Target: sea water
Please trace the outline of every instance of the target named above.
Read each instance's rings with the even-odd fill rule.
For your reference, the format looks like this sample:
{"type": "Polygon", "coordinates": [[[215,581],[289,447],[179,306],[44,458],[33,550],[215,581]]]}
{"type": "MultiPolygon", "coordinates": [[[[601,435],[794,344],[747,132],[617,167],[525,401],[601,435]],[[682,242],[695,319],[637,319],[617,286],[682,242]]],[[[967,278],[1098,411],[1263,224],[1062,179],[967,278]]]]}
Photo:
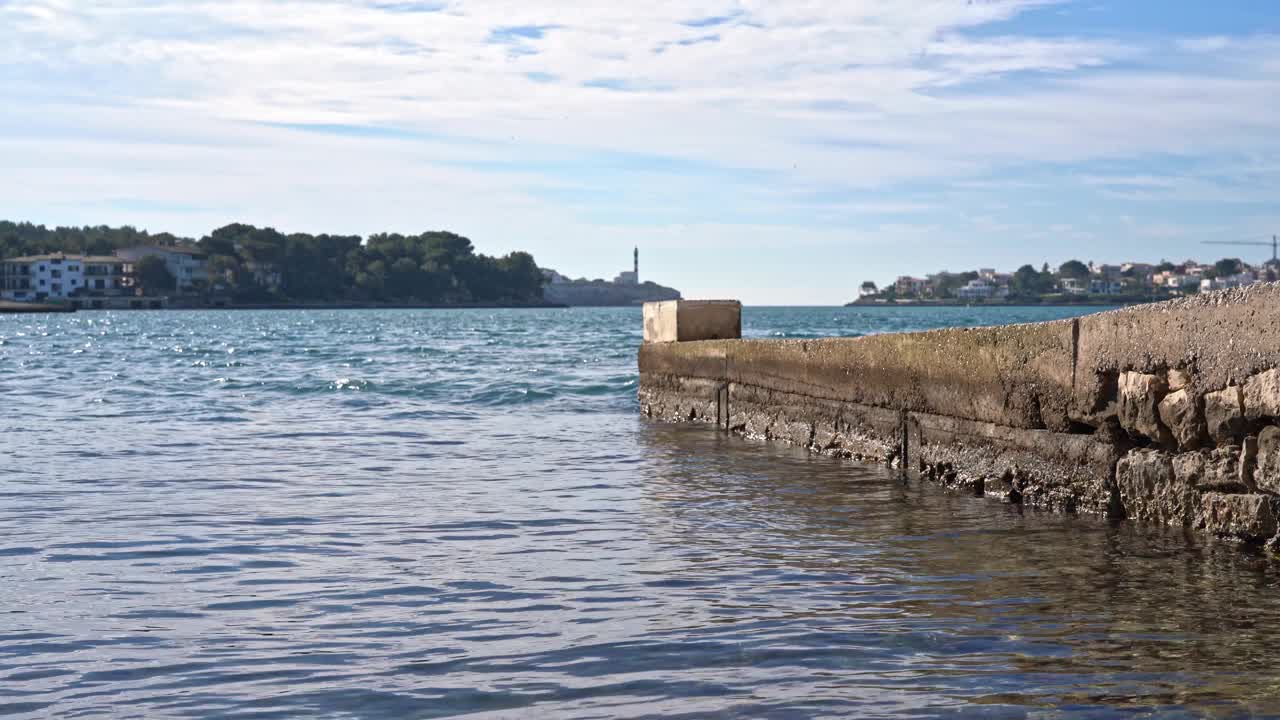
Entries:
{"type": "MultiPolygon", "coordinates": [[[[1239,717],[1280,713],[1280,570],[1263,555],[1178,531],[1024,510],[904,480],[886,469],[640,418],[636,396],[640,314],[636,309],[560,310],[211,311],[0,316],[0,714],[21,717],[639,717],[1239,717]]],[[[1050,308],[747,308],[743,328],[751,337],[811,337],[1051,319],[1082,311],[1050,308]]]]}

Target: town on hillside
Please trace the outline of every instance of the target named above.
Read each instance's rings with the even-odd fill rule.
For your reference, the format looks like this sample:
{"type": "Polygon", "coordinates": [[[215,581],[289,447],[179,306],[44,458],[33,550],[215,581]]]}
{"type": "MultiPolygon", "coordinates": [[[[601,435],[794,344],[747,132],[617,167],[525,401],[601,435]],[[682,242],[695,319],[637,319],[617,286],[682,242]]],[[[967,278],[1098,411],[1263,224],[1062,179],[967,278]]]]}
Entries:
{"type": "Polygon", "coordinates": [[[1039,270],[1027,264],[1010,274],[987,268],[964,272],[943,271],[923,277],[901,276],[891,285],[881,288],[871,281],[862,283],[856,304],[1044,303],[1084,303],[1113,304],[1157,301],[1212,290],[1246,286],[1258,282],[1274,282],[1280,275],[1280,260],[1273,259],[1259,265],[1251,265],[1237,258],[1225,258],[1209,265],[1190,260],[1179,263],[1164,261],[1157,264],[1134,262],[1107,264],[1070,260],[1052,271],[1046,263],[1039,270]]]}
{"type": "Polygon", "coordinates": [[[121,226],[51,227],[0,220],[0,311],[19,311],[32,307],[68,309],[122,309],[174,307],[270,307],[293,306],[357,307],[384,306],[544,306],[542,273],[529,253],[516,251],[496,258],[476,252],[470,240],[451,232],[431,231],[415,235],[381,233],[368,236],[290,233],[238,223],[224,226],[197,240],[121,226]]]}

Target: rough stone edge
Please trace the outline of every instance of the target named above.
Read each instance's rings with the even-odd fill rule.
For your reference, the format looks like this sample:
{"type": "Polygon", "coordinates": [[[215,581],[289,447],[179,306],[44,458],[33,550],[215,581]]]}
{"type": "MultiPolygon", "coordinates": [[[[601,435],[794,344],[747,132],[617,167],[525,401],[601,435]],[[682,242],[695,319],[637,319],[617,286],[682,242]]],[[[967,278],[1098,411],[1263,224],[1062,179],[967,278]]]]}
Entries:
{"type": "MultiPolygon", "coordinates": [[[[817,451],[902,466],[949,486],[1048,509],[1125,515],[1127,503],[1136,519],[1195,528],[1220,536],[1254,542],[1266,540],[1280,516],[1280,495],[1270,483],[1260,492],[1252,475],[1280,462],[1258,458],[1258,433],[1275,431],[1280,418],[1280,345],[1265,339],[1280,336],[1280,313],[1265,312],[1280,299],[1280,285],[1274,285],[1092,315],[1072,320],[1069,433],[1052,432],[1041,423],[1016,427],[980,419],[923,413],[919,407],[896,410],[832,397],[833,382],[810,375],[811,347],[829,356],[856,339],[682,343],[660,352],[641,352],[641,399],[647,415],[675,421],[701,420],[744,435],[785,441],[817,451]],[[1186,489],[1175,475],[1140,469],[1142,457],[1156,458],[1160,466],[1234,448],[1239,478],[1218,478],[1208,486],[1186,489]],[[1227,428],[1207,417],[1206,396],[1216,396],[1223,380],[1240,395],[1244,418],[1227,428]],[[762,350],[782,357],[783,363],[760,376],[735,367],[735,356],[762,350]],[[1208,326],[1236,331],[1245,341],[1209,359],[1204,351],[1208,326]],[[1129,403],[1116,388],[1122,375],[1128,385],[1152,394],[1129,403]],[[1125,343],[1154,334],[1160,342],[1126,349],[1125,343]],[[1185,389],[1180,408],[1162,402],[1185,389]],[[1153,511],[1148,501],[1164,504],[1153,511]]],[[[964,336],[972,329],[904,334],[891,342],[911,344],[964,336]]],[[[1023,331],[1035,335],[1054,323],[1005,326],[987,337],[1018,339],[1023,331]]],[[[1033,385],[1044,370],[1028,363],[1033,385]]],[[[886,404],[912,405],[890,395],[886,404]]],[[[1279,534],[1268,545],[1280,548],[1279,534]]]]}

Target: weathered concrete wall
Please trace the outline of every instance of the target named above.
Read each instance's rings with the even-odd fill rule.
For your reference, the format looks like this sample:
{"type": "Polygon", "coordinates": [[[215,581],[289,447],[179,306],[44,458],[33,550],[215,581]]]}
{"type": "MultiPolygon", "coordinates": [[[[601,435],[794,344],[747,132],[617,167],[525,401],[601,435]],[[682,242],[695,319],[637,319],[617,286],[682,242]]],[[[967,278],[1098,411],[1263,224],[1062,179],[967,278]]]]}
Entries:
{"type": "Polygon", "coordinates": [[[646,303],[643,309],[644,339],[646,343],[682,342],[715,339],[736,339],[741,337],[741,303],[733,300],[707,300],[695,301],[677,300],[664,302],[646,303]]]}
{"type": "Polygon", "coordinates": [[[1271,540],[1280,526],[1280,285],[1261,285],[1057,322],[826,340],[724,340],[644,344],[640,350],[641,404],[646,415],[665,420],[706,422],[750,436],[781,440],[831,454],[889,463],[953,487],[1046,509],[1087,512],[1188,527],[1250,541],[1271,540]]]}

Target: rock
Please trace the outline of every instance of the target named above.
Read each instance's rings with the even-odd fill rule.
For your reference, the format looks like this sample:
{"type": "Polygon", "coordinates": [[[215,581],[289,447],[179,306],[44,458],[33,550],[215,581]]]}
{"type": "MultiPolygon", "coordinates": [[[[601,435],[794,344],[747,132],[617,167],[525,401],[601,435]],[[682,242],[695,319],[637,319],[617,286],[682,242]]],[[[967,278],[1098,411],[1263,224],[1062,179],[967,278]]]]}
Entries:
{"type": "Polygon", "coordinates": [[[1185,450],[1191,450],[1199,447],[1204,425],[1201,420],[1195,400],[1188,390],[1181,389],[1166,396],[1158,405],[1158,414],[1165,427],[1169,429],[1180,447],[1185,450]]]}
{"type": "Polygon", "coordinates": [[[1204,400],[1204,413],[1208,434],[1219,444],[1231,442],[1243,429],[1243,393],[1241,387],[1233,386],[1220,391],[1206,394],[1204,400]]]}
{"type": "Polygon", "coordinates": [[[768,437],[774,421],[770,415],[758,409],[740,403],[730,407],[730,430],[744,434],[750,437],[763,439],[768,437]]]}
{"type": "Polygon", "coordinates": [[[1277,531],[1276,517],[1271,496],[1256,494],[1239,494],[1207,493],[1202,496],[1199,510],[1195,518],[1195,527],[1222,536],[1250,540],[1265,540],[1275,535],[1277,531]]]}
{"type": "Polygon", "coordinates": [[[1256,490],[1254,482],[1254,471],[1258,454],[1258,436],[1251,435],[1244,438],[1240,451],[1238,467],[1238,476],[1240,484],[1252,491],[1256,490]]]}
{"type": "Polygon", "coordinates": [[[766,432],[766,437],[770,439],[781,440],[794,445],[807,448],[811,445],[814,437],[814,428],[812,424],[807,422],[788,418],[779,420],[770,426],[766,432]]]}
{"type": "Polygon", "coordinates": [[[1104,419],[1096,428],[1093,435],[1098,442],[1126,449],[1131,446],[1131,441],[1128,435],[1120,425],[1118,419],[1113,416],[1104,419]]]}
{"type": "Polygon", "coordinates": [[[1179,391],[1189,386],[1192,381],[1191,375],[1184,370],[1172,369],[1167,372],[1167,381],[1170,392],[1179,391]]]}
{"type": "Polygon", "coordinates": [[[1199,494],[1190,482],[1175,472],[1171,456],[1163,452],[1152,450],[1135,450],[1126,455],[1117,464],[1116,479],[1121,501],[1128,517],[1135,520],[1171,525],[1183,526],[1191,524],[1198,506],[1199,494]]]}
{"type": "Polygon", "coordinates": [[[928,469],[928,475],[936,482],[949,489],[966,491],[980,497],[984,495],[985,483],[985,478],[959,471],[952,463],[941,463],[928,469]]]}
{"type": "Polygon", "coordinates": [[[1015,469],[1009,469],[999,476],[992,476],[985,479],[983,490],[986,497],[998,499],[1006,503],[1021,503],[1021,496],[1017,489],[1015,469]]]}
{"type": "Polygon", "coordinates": [[[1274,555],[1280,555],[1280,535],[1277,535],[1266,542],[1264,546],[1267,551],[1274,555]]]}
{"type": "Polygon", "coordinates": [[[1241,482],[1239,456],[1239,449],[1234,446],[1227,446],[1208,452],[1186,453],[1174,456],[1172,460],[1174,474],[1182,482],[1203,492],[1211,491],[1232,493],[1249,491],[1248,487],[1241,482]]]}
{"type": "Polygon", "coordinates": [[[1123,372],[1118,378],[1119,404],[1119,418],[1122,426],[1131,433],[1141,435],[1156,441],[1165,442],[1171,439],[1167,430],[1160,424],[1158,406],[1167,389],[1167,382],[1164,377],[1134,372],[1123,372]]]}
{"type": "Polygon", "coordinates": [[[834,452],[840,448],[842,443],[842,435],[830,425],[819,425],[814,428],[813,442],[812,445],[815,450],[819,452],[834,452]]]}
{"type": "Polygon", "coordinates": [[[1262,430],[1258,438],[1258,449],[1256,469],[1253,476],[1253,480],[1257,489],[1264,492],[1280,494],[1280,427],[1274,426],[1268,426],[1262,430]]]}
{"type": "Polygon", "coordinates": [[[1280,417],[1280,370],[1272,369],[1253,376],[1246,381],[1243,390],[1244,417],[1248,419],[1256,419],[1272,417],[1280,417]]]}

